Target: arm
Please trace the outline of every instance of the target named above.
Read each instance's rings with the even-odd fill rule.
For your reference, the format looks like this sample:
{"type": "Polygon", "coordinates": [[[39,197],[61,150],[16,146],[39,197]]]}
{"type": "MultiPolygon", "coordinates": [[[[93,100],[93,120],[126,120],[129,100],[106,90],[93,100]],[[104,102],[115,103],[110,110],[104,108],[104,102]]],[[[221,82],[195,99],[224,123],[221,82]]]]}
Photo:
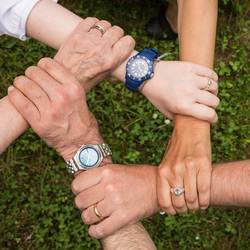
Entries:
{"type": "MultiPolygon", "coordinates": [[[[158,189],[159,203],[168,213],[173,214],[177,212],[184,212],[188,209],[195,210],[200,207],[204,209],[208,206],[210,197],[211,165],[210,124],[192,118],[176,115],[174,122],[174,130],[166,153],[159,169],[158,189]],[[185,195],[177,197],[170,194],[170,188],[177,186],[185,187],[185,195]]],[[[189,61],[209,67],[213,66],[216,31],[217,13],[217,0],[204,1],[194,0],[179,0],[179,22],[180,54],[180,59],[184,61],[189,61]]]]}

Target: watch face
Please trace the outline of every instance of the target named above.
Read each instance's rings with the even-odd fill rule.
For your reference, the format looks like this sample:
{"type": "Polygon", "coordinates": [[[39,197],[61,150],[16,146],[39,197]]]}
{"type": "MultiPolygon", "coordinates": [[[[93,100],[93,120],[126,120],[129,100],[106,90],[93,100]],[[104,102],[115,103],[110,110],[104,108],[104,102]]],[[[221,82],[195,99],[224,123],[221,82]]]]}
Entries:
{"type": "Polygon", "coordinates": [[[152,62],[145,57],[143,56],[137,56],[135,57],[130,59],[130,60],[128,63],[127,68],[128,76],[135,80],[142,81],[140,80],[145,80],[152,72],[152,62]]]}
{"type": "Polygon", "coordinates": [[[95,166],[98,162],[100,158],[99,152],[96,149],[92,147],[87,147],[83,149],[82,150],[79,154],[79,160],[81,164],[82,165],[87,168],[90,168],[95,166]]]}

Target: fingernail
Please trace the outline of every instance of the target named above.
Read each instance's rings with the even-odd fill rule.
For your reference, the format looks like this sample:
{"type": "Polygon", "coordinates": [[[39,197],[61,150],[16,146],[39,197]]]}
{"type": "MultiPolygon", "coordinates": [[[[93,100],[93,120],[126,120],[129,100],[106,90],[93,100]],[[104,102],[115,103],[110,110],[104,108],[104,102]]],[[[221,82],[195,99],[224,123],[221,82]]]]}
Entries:
{"type": "Polygon", "coordinates": [[[14,87],[12,85],[8,87],[8,92],[12,91],[13,89],[14,91],[14,87]]]}

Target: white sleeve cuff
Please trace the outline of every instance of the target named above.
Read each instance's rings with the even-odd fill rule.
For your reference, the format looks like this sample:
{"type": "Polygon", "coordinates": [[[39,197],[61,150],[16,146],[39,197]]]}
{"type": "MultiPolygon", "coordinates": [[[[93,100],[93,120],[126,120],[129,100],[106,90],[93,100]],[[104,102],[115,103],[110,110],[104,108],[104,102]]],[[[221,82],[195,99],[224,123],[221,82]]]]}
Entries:
{"type": "MultiPolygon", "coordinates": [[[[12,36],[18,38],[22,40],[26,40],[27,39],[26,32],[26,25],[28,17],[30,13],[33,8],[37,3],[40,0],[23,0],[21,1],[16,2],[18,3],[13,4],[13,6],[6,10],[5,13],[1,13],[0,18],[1,18],[0,23],[0,34],[4,34],[12,36]]],[[[58,1],[56,0],[52,0],[56,2],[58,1]]]]}

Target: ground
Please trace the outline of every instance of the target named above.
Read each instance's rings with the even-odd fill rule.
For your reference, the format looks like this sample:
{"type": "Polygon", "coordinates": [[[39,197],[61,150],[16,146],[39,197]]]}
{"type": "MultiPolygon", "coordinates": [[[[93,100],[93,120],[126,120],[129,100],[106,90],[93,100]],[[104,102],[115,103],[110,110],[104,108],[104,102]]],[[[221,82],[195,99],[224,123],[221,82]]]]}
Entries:
{"type": "MultiPolygon", "coordinates": [[[[74,206],[70,188],[71,177],[66,173],[64,161],[43,143],[38,138],[30,129],[10,147],[0,158],[0,250],[15,249],[100,249],[99,243],[87,236],[87,228],[80,220],[80,215],[74,206]]],[[[213,162],[222,162],[249,158],[250,128],[250,65],[249,61],[250,25],[249,13],[250,7],[248,1],[238,1],[222,0],[220,4],[216,57],[216,69],[220,77],[220,95],[221,103],[218,109],[219,121],[212,129],[213,157],[213,162]]],[[[112,80],[106,80],[88,95],[89,104],[91,109],[98,118],[105,139],[112,147],[115,161],[121,163],[147,163],[158,164],[163,154],[165,145],[171,133],[172,125],[165,121],[164,117],[152,107],[142,95],[129,93],[119,82],[112,80]]],[[[175,249],[224,249],[229,250],[234,249],[245,250],[250,249],[250,212],[246,209],[225,209],[211,208],[207,211],[195,214],[171,217],[163,217],[157,215],[143,222],[160,250],[175,249]]],[[[144,31],[144,26],[149,17],[155,14],[157,10],[157,3],[149,0],[143,1],[94,0],[90,1],[82,0],[65,0],[61,3],[83,17],[88,16],[94,16],[105,19],[124,28],[126,32],[134,37],[137,43],[137,50],[146,47],[157,47],[161,53],[169,52],[168,60],[178,59],[178,42],[158,42],[148,38],[144,31]]],[[[55,51],[33,40],[24,43],[11,38],[0,37],[0,97],[6,95],[7,87],[12,83],[15,76],[23,73],[25,68],[36,63],[41,58],[45,56],[53,56],[55,51]]]]}

